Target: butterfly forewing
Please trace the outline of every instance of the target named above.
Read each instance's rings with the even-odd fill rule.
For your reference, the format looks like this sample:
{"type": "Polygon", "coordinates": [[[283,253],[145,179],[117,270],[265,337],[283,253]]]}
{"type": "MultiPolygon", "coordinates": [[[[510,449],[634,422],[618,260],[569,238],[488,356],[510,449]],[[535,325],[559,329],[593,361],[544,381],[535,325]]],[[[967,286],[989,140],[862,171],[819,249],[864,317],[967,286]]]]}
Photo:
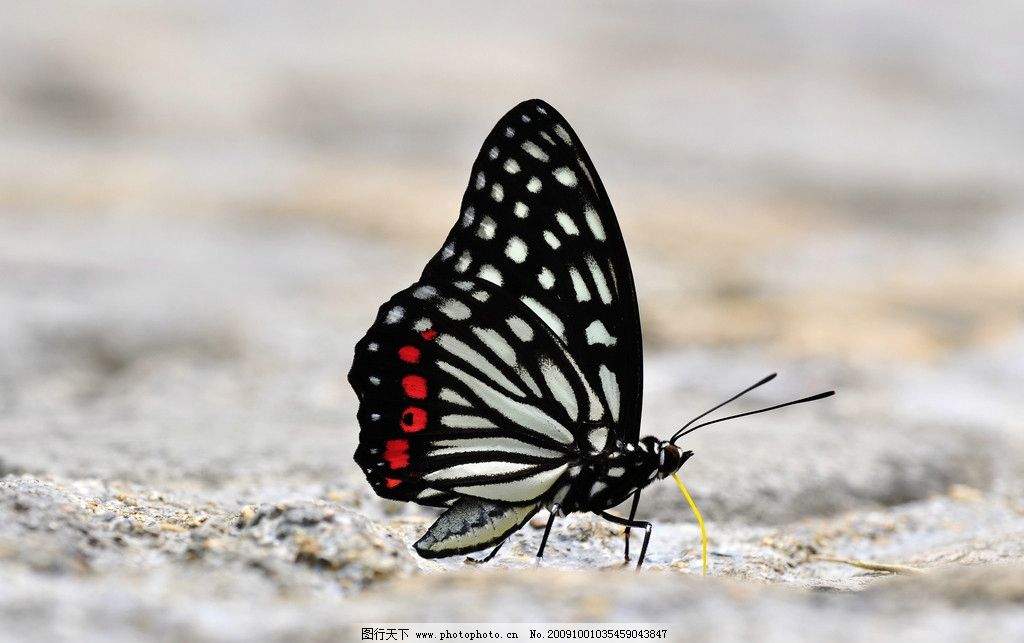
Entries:
{"type": "Polygon", "coordinates": [[[355,456],[377,493],[385,497],[447,506],[459,495],[511,503],[529,503],[553,496],[577,465],[581,451],[600,451],[610,430],[609,409],[555,333],[528,307],[491,282],[475,277],[452,282],[416,283],[382,305],[375,323],[358,345],[349,379],[359,398],[360,444],[355,456]]]}
{"type": "Polygon", "coordinates": [[[611,416],[611,427],[617,437],[635,443],[638,437],[642,392],[641,331],[632,274],[621,233],[610,202],[593,165],[577,136],[562,116],[543,101],[531,100],[520,104],[502,118],[486,139],[473,168],[458,220],[441,249],[425,267],[420,282],[427,284],[450,282],[472,277],[493,283],[549,327],[605,401],[611,416]]]}

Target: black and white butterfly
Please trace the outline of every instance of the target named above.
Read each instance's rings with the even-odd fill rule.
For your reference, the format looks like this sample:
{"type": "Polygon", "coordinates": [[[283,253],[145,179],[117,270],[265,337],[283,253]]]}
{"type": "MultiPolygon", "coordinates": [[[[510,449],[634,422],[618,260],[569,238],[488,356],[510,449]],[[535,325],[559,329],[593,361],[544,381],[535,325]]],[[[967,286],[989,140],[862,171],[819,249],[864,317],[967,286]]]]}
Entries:
{"type": "Polygon", "coordinates": [[[651,531],[650,523],[634,519],[641,490],[654,480],[674,474],[692,454],[675,446],[676,439],[702,425],[684,427],[668,440],[639,436],[643,369],[640,318],[629,260],[612,205],[585,148],[564,118],[546,102],[530,99],[508,112],[489,134],[473,167],[459,218],[439,252],[427,264],[419,280],[387,301],[357,346],[349,379],[359,399],[360,442],[354,458],[379,496],[447,509],[414,546],[421,557],[434,558],[496,548],[543,507],[551,511],[537,556],[541,556],[554,519],[575,511],[591,511],[626,527],[626,557],[629,561],[629,527],[646,530],[637,566],[643,563],[651,531]],[[628,520],[605,512],[633,496],[628,520]]]}

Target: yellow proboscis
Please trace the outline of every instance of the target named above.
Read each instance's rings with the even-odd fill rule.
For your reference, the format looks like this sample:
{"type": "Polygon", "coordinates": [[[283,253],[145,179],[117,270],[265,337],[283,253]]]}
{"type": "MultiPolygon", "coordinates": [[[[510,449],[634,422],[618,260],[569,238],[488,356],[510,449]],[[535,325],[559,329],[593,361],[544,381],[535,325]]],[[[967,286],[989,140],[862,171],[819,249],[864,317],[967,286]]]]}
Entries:
{"type": "Polygon", "coordinates": [[[681,490],[690,506],[697,520],[700,529],[702,550],[702,574],[706,576],[707,572],[707,539],[705,527],[699,510],[678,475],[673,472],[672,476],[678,486],[681,490]]]}

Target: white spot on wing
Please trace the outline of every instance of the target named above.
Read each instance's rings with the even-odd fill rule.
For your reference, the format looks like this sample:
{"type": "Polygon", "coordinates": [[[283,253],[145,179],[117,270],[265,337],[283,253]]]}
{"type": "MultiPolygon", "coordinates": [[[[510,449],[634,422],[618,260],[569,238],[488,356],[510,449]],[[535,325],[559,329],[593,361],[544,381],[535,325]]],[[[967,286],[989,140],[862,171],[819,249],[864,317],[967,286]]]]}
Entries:
{"type": "Polygon", "coordinates": [[[433,325],[431,320],[427,318],[421,318],[415,322],[413,326],[414,331],[418,332],[422,332],[432,328],[433,325]]]}
{"type": "Polygon", "coordinates": [[[503,167],[507,173],[511,174],[515,174],[520,171],[520,167],[518,163],[515,159],[510,159],[505,160],[503,167]]]}
{"type": "Polygon", "coordinates": [[[470,402],[450,388],[442,388],[439,394],[439,399],[446,402],[454,404],[468,407],[472,406],[470,402]]]}
{"type": "Polygon", "coordinates": [[[464,272],[468,269],[470,265],[472,260],[470,252],[467,250],[460,255],[460,257],[456,263],[455,268],[456,272],[464,272]]]}
{"type": "Polygon", "coordinates": [[[493,160],[498,158],[499,152],[498,148],[496,147],[492,147],[489,152],[489,157],[493,160]]]}
{"type": "Polygon", "coordinates": [[[367,345],[367,350],[373,352],[374,352],[378,351],[379,347],[378,343],[376,342],[372,342],[367,345]]]}
{"type": "Polygon", "coordinates": [[[403,307],[399,306],[396,306],[389,310],[384,321],[387,324],[394,324],[400,321],[404,317],[405,311],[403,307]]]}
{"type": "Polygon", "coordinates": [[[475,218],[475,210],[473,206],[468,206],[463,213],[461,223],[463,227],[469,227],[473,222],[475,218]]]}
{"type": "Polygon", "coordinates": [[[442,425],[449,428],[498,428],[492,422],[484,418],[478,416],[462,414],[447,414],[442,416],[441,421],[442,425]]]}
{"type": "Polygon", "coordinates": [[[558,182],[568,187],[575,187],[577,184],[577,178],[575,173],[567,167],[558,167],[553,173],[558,182]]]}
{"type": "Polygon", "coordinates": [[[549,156],[540,147],[530,140],[526,140],[521,144],[522,149],[535,159],[545,162],[549,160],[549,156]]]}
{"type": "Polygon", "coordinates": [[[589,445],[591,446],[593,452],[599,452],[603,450],[607,444],[609,432],[607,427],[598,427],[590,431],[587,436],[589,445]]]}
{"type": "Polygon", "coordinates": [[[481,220],[477,234],[481,238],[489,240],[494,238],[496,229],[496,223],[490,216],[484,216],[481,220]]]}
{"type": "Polygon", "coordinates": [[[473,327],[473,332],[481,341],[486,346],[500,359],[510,366],[515,367],[517,361],[517,357],[515,351],[502,335],[495,330],[490,328],[473,327]]]}
{"type": "Polygon", "coordinates": [[[617,289],[619,288],[617,277],[615,271],[615,267],[613,263],[610,259],[606,259],[605,264],[606,269],[607,268],[608,272],[611,276],[612,280],[612,286],[617,289]]]}
{"type": "Polygon", "coordinates": [[[520,366],[515,370],[521,379],[531,390],[537,398],[542,398],[542,392],[528,371],[524,367],[520,366]]]}
{"type": "Polygon", "coordinates": [[[570,136],[566,130],[559,124],[556,123],[553,128],[557,136],[561,139],[567,144],[571,145],[572,141],[570,136]]]}
{"type": "Polygon", "coordinates": [[[523,296],[520,300],[527,306],[547,325],[560,337],[565,340],[565,326],[558,316],[539,302],[532,298],[523,296]]]}
{"type": "Polygon", "coordinates": [[[503,187],[498,183],[493,183],[491,191],[491,196],[493,200],[497,202],[501,202],[504,198],[504,194],[503,187]]]}
{"type": "Polygon", "coordinates": [[[587,285],[583,279],[581,274],[575,266],[571,266],[569,269],[570,277],[571,277],[577,301],[582,302],[589,301],[591,298],[591,294],[587,285]]]}
{"type": "Polygon", "coordinates": [[[450,242],[442,248],[441,257],[442,261],[445,261],[451,258],[454,254],[454,243],[450,242]]]}
{"type": "Polygon", "coordinates": [[[575,422],[579,416],[578,402],[571,385],[563,372],[551,360],[543,359],[540,363],[541,372],[546,383],[555,398],[565,409],[571,420],[575,422]]]}
{"type": "Polygon", "coordinates": [[[596,240],[602,241],[606,240],[606,234],[597,212],[592,208],[588,207],[585,211],[585,216],[588,226],[596,240]]]}
{"type": "Polygon", "coordinates": [[[538,276],[538,280],[541,286],[545,289],[549,289],[555,284],[555,276],[547,267],[543,267],[538,276]]]}
{"type": "Polygon", "coordinates": [[[507,127],[505,131],[505,136],[509,138],[513,137],[515,133],[513,128],[509,127],[507,127]]]}
{"type": "Polygon", "coordinates": [[[563,211],[559,211],[555,213],[556,219],[565,232],[569,235],[579,235],[579,230],[572,218],[563,211]]]}
{"type": "Polygon", "coordinates": [[[479,171],[477,175],[476,174],[475,185],[476,189],[482,189],[486,184],[486,178],[483,171],[479,171]]]}
{"type": "Polygon", "coordinates": [[[547,132],[543,131],[539,132],[540,136],[547,142],[552,145],[556,144],[554,140],[547,132]]]}
{"type": "Polygon", "coordinates": [[[604,395],[613,419],[617,422],[619,420],[620,398],[620,392],[616,375],[603,363],[599,369],[599,377],[604,395]]]}
{"type": "Polygon", "coordinates": [[[599,296],[603,303],[610,304],[613,298],[604,275],[597,262],[592,256],[587,256],[586,262],[590,270],[593,279],[598,291],[599,296]]]}
{"type": "Polygon", "coordinates": [[[517,237],[514,236],[509,239],[505,252],[506,256],[514,262],[517,263],[523,263],[527,257],[528,251],[526,243],[517,237]]]}
{"type": "Polygon", "coordinates": [[[514,213],[517,217],[521,218],[525,218],[529,213],[529,209],[526,205],[521,202],[516,202],[514,209],[514,213]]]}
{"type": "Polygon", "coordinates": [[[595,320],[588,325],[585,332],[587,341],[589,345],[600,344],[608,346],[616,345],[617,339],[611,335],[604,325],[600,320],[595,320]]]}
{"type": "Polygon", "coordinates": [[[560,240],[549,230],[543,230],[543,236],[545,240],[552,249],[558,249],[561,244],[560,240]]]}
{"type": "Polygon", "coordinates": [[[437,290],[432,286],[428,285],[424,285],[419,287],[413,292],[413,296],[418,299],[425,300],[429,300],[437,295],[437,290]]]}
{"type": "Polygon", "coordinates": [[[480,269],[478,273],[478,277],[491,282],[499,286],[503,285],[503,277],[499,270],[493,266],[485,263],[480,269]]]}
{"type": "Polygon", "coordinates": [[[468,319],[471,315],[470,309],[463,303],[455,299],[449,299],[444,301],[440,308],[440,312],[441,312],[453,320],[463,320],[468,319]]]}
{"type": "Polygon", "coordinates": [[[443,495],[445,492],[433,489],[427,488],[417,494],[416,497],[419,500],[425,500],[439,496],[443,495]]]}
{"type": "Polygon", "coordinates": [[[533,330],[527,322],[516,316],[512,316],[507,319],[507,324],[514,334],[523,342],[530,342],[533,338],[533,330]]]}
{"type": "Polygon", "coordinates": [[[542,183],[538,178],[534,176],[528,181],[527,186],[527,190],[533,193],[538,193],[542,188],[542,183]]]}

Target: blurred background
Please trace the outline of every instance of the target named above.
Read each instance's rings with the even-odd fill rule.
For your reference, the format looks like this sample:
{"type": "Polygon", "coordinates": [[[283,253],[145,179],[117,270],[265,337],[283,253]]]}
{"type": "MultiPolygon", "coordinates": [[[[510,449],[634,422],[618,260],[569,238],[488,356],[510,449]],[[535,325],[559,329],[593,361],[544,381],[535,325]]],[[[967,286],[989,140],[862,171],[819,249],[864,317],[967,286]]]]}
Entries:
{"type": "MultiPolygon", "coordinates": [[[[371,516],[384,512],[353,465],[355,399],[345,380],[354,344],[387,296],[413,282],[454,221],[472,160],[496,118],[524,98],[543,97],[567,116],[589,149],[616,207],[636,272],[647,351],[646,432],[665,436],[683,421],[772,370],[783,376],[748,403],[752,406],[836,387],[841,395],[826,402],[694,434],[688,477],[711,520],[770,523],[919,500],[961,484],[984,492],[1021,481],[1024,355],[1024,8],[1020,2],[566,2],[43,2],[0,5],[0,472],[126,480],[214,499],[265,500],[332,490],[371,516]]],[[[643,510],[664,519],[688,520],[674,491],[656,489],[643,510]]]]}

